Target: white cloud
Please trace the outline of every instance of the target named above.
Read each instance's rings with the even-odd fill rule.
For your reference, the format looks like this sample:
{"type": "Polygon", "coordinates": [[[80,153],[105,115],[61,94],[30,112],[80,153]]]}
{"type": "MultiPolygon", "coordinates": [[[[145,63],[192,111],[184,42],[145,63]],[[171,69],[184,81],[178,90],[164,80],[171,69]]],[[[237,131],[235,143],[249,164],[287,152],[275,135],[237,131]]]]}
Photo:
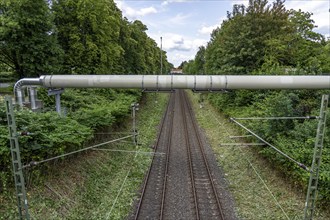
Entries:
{"type": "Polygon", "coordinates": [[[215,28],[216,30],[216,28],[221,26],[222,22],[228,18],[224,16],[222,16],[216,24],[207,26],[208,25],[203,24],[203,25],[198,31],[198,33],[206,35],[210,35],[215,28]]]}
{"type": "Polygon", "coordinates": [[[236,1],[231,1],[231,5],[233,6],[237,4],[237,5],[241,5],[242,4],[246,6],[248,6],[249,2],[248,0],[234,0],[236,1]]]}
{"type": "Polygon", "coordinates": [[[219,25],[214,25],[210,26],[204,26],[200,29],[197,31],[202,34],[207,34],[207,35],[211,34],[213,30],[217,28],[219,25]]]}
{"type": "Polygon", "coordinates": [[[170,63],[171,63],[176,67],[180,65],[183,61],[186,61],[194,59],[194,55],[191,53],[187,54],[179,53],[171,53],[169,57],[168,58],[170,63]]]}
{"type": "Polygon", "coordinates": [[[167,1],[165,1],[161,3],[161,6],[166,6],[170,3],[167,1]]]}
{"type": "Polygon", "coordinates": [[[182,35],[174,34],[165,34],[165,36],[163,38],[163,46],[164,50],[169,51],[190,51],[191,49],[187,43],[182,35]]]}
{"type": "Polygon", "coordinates": [[[188,36],[184,36],[179,34],[169,33],[164,33],[162,34],[158,33],[155,35],[150,34],[153,39],[159,39],[157,40],[156,40],[160,47],[159,41],[161,35],[162,36],[163,42],[163,50],[167,51],[167,57],[169,61],[170,62],[174,64],[174,66],[178,66],[182,63],[181,62],[193,59],[198,50],[199,47],[203,45],[205,46],[207,43],[207,39],[194,39],[188,36]]]}
{"type": "Polygon", "coordinates": [[[210,35],[215,28],[216,30],[216,28],[221,26],[222,22],[226,19],[226,17],[222,17],[218,20],[220,21],[216,23],[218,24],[210,25],[209,26],[203,25],[198,31],[198,33],[205,35],[210,35]]]}
{"type": "Polygon", "coordinates": [[[167,53],[167,57],[170,63],[171,62],[174,66],[178,66],[184,61],[186,61],[194,59],[195,55],[197,52],[200,46],[204,45],[205,47],[207,40],[201,39],[197,39],[193,40],[187,39],[189,40],[184,40],[185,47],[190,49],[188,50],[168,50],[167,53]]]}
{"type": "Polygon", "coordinates": [[[137,9],[130,7],[123,1],[118,1],[118,0],[114,2],[116,3],[118,8],[123,12],[123,15],[127,17],[132,19],[136,19],[137,17],[141,17],[145,16],[149,14],[154,14],[158,13],[157,9],[151,6],[152,7],[148,7],[137,9]]]}
{"type": "MultiPolygon", "coordinates": [[[[200,39],[192,39],[186,36],[181,35],[172,33],[166,33],[162,35],[163,43],[163,49],[169,52],[172,51],[180,51],[189,52],[187,51],[193,52],[197,50],[199,46],[204,45],[206,45],[207,41],[208,40],[200,39]]],[[[153,36],[153,39],[160,39],[160,35],[158,36],[153,36]]]]}
{"type": "Polygon", "coordinates": [[[166,6],[171,3],[182,2],[186,2],[190,0],[166,0],[161,3],[162,6],[166,6]]]}
{"type": "Polygon", "coordinates": [[[166,21],[176,25],[184,25],[186,24],[188,19],[193,15],[189,14],[185,14],[187,15],[180,13],[178,14],[177,14],[173,17],[168,20],[170,21],[166,21]]]}
{"type": "Polygon", "coordinates": [[[153,7],[152,7],[143,8],[136,10],[132,8],[128,7],[124,9],[126,15],[130,17],[138,17],[145,16],[145,15],[157,13],[157,10],[153,7]]]}
{"type": "Polygon", "coordinates": [[[315,25],[317,25],[319,29],[327,27],[329,27],[330,23],[329,18],[329,9],[330,3],[327,1],[297,1],[299,2],[293,1],[287,1],[285,4],[286,8],[289,9],[299,10],[300,9],[305,12],[309,12],[313,13],[312,18],[315,22],[315,25]]]}

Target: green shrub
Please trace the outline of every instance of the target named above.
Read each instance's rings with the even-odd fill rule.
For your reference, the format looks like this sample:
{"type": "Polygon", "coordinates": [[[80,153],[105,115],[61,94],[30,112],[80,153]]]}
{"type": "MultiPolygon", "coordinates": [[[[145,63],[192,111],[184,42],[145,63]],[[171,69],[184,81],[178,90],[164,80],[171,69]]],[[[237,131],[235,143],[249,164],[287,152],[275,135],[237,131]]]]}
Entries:
{"type": "MultiPolygon", "coordinates": [[[[323,91],[303,90],[294,91],[290,90],[278,91],[242,91],[236,92],[232,92],[221,94],[213,94],[209,95],[209,99],[212,104],[226,115],[232,117],[264,117],[305,116],[318,116],[320,106],[321,94],[327,94],[323,91]]],[[[253,120],[251,121],[242,121],[243,124],[265,139],[276,147],[296,160],[310,167],[312,163],[313,152],[318,120],[253,120]]],[[[309,177],[308,173],[269,147],[261,147],[258,153],[265,157],[286,175],[292,177],[292,182],[296,182],[305,187],[307,186],[309,177]]],[[[330,142],[330,129],[327,129],[325,137],[324,150],[320,172],[319,187],[319,197],[323,202],[330,203],[330,151],[328,147],[330,142]]],[[[330,122],[330,114],[328,114],[328,125],[330,122]]]]}
{"type": "MultiPolygon", "coordinates": [[[[61,104],[68,108],[68,112],[67,117],[60,117],[55,111],[50,111],[42,113],[37,113],[26,109],[15,111],[17,128],[18,132],[28,132],[32,135],[18,137],[23,165],[33,161],[38,161],[73,151],[84,147],[84,143],[92,138],[95,130],[105,127],[110,127],[116,123],[120,123],[130,114],[131,108],[131,104],[139,100],[142,92],[134,90],[122,90],[118,91],[109,89],[67,89],[61,96],[61,104]]],[[[0,130],[1,134],[0,139],[0,193],[12,178],[11,171],[11,161],[5,110],[3,103],[0,103],[0,130]]],[[[46,89],[40,89],[38,95],[45,102],[46,109],[55,108],[54,97],[48,97],[46,89]]]]}

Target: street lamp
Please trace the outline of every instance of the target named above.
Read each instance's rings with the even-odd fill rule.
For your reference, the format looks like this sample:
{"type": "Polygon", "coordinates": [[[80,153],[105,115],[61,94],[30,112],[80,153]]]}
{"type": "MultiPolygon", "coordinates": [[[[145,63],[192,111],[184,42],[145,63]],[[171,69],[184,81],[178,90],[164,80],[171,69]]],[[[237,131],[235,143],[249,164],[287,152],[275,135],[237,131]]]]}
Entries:
{"type": "Polygon", "coordinates": [[[160,71],[161,69],[160,74],[161,76],[162,74],[162,37],[160,37],[161,43],[161,51],[160,51],[161,53],[160,60],[161,58],[160,62],[161,60],[160,64],[161,62],[160,66],[161,64],[160,71]]]}

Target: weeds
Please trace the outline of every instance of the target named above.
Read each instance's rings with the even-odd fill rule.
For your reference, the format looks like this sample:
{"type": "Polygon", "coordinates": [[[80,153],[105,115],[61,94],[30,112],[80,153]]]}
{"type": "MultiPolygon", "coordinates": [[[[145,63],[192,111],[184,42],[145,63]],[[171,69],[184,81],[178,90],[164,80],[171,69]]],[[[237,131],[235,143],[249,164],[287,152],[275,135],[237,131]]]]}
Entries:
{"type": "MultiPolygon", "coordinates": [[[[259,155],[257,150],[258,146],[243,146],[221,145],[221,143],[242,143],[247,142],[244,138],[236,139],[230,138],[230,136],[240,136],[246,134],[223,116],[208,103],[204,103],[203,109],[197,103],[199,94],[191,94],[197,119],[200,125],[204,130],[216,156],[219,164],[225,173],[229,186],[231,192],[235,199],[238,216],[243,219],[259,220],[270,219],[302,219],[305,200],[305,191],[295,187],[290,179],[281,174],[281,170],[277,167],[275,167],[259,155]]],[[[330,219],[330,214],[318,210],[314,219],[330,219]]]]}
{"type": "MultiPolygon", "coordinates": [[[[157,127],[161,119],[167,100],[167,94],[157,95],[157,104],[154,100],[155,95],[151,94],[147,94],[144,98],[137,116],[138,127],[139,131],[139,146],[134,146],[132,141],[113,144],[101,148],[108,150],[91,150],[80,154],[75,157],[68,158],[53,165],[45,181],[36,185],[32,184],[31,189],[28,189],[29,209],[32,219],[124,219],[131,211],[132,205],[137,195],[138,190],[144,178],[144,175],[150,164],[151,160],[151,154],[141,154],[137,152],[153,151],[150,147],[152,145],[157,133],[157,127]],[[131,151],[130,152],[110,151],[114,149],[131,151]]],[[[7,195],[1,195],[0,199],[5,202],[0,205],[0,213],[4,213],[0,219],[17,219],[17,209],[13,191],[7,195]]],[[[120,131],[130,131],[131,121],[127,120],[123,126],[121,126],[120,131]]],[[[111,136],[110,139],[116,138],[116,136],[111,136]]]]}

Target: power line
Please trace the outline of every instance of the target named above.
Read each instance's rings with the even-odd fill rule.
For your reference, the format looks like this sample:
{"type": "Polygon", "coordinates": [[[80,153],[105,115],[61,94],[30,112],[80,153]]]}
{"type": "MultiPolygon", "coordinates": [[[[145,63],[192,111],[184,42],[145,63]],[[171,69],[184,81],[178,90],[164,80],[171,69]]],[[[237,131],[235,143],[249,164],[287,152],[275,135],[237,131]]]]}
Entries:
{"type": "Polygon", "coordinates": [[[165,153],[150,152],[142,151],[133,151],[127,150],[111,149],[93,149],[91,150],[102,151],[117,152],[131,153],[142,154],[147,154],[148,156],[148,153],[151,157],[153,155],[157,155],[161,156],[165,154],[165,153]]]}
{"type": "Polygon", "coordinates": [[[122,140],[127,139],[134,136],[135,135],[129,135],[124,137],[112,140],[102,143],[87,147],[88,148],[85,148],[71,152],[57,156],[43,160],[39,161],[31,161],[28,165],[22,166],[22,169],[37,165],[57,159],[71,155],[77,153],[81,152],[94,148],[101,146],[118,141],[122,140]]]}
{"type": "Polygon", "coordinates": [[[310,169],[305,165],[297,161],[280,150],[262,138],[246,127],[240,123],[235,120],[234,118],[230,118],[230,120],[237,124],[244,129],[261,141],[273,149],[277,152],[291,161],[295,163],[301,168],[307,171],[310,171],[310,169]]]}
{"type": "MultiPolygon", "coordinates": [[[[262,178],[261,176],[253,165],[251,161],[245,156],[242,157],[245,158],[245,159],[249,164],[258,177],[260,179],[267,190],[271,195],[274,200],[276,204],[281,210],[288,220],[289,219],[290,219],[283,208],[274,195],[266,183],[262,178]]],[[[223,122],[222,124],[215,115],[211,111],[210,113],[216,120],[221,127],[223,126],[223,122]]],[[[224,129],[228,136],[230,136],[230,134],[227,129],[224,129]]],[[[241,148],[237,148],[239,149],[242,154],[243,152],[241,148]]]]}
{"type": "Polygon", "coordinates": [[[246,117],[238,118],[234,118],[232,119],[239,120],[288,120],[305,119],[319,119],[319,116],[303,116],[299,117],[246,117]]]}
{"type": "MultiPolygon", "coordinates": [[[[290,220],[290,219],[283,208],[274,195],[266,183],[262,178],[260,174],[258,173],[256,169],[251,162],[246,156],[242,157],[245,158],[245,159],[249,164],[252,168],[253,170],[256,174],[263,184],[274,200],[277,206],[279,206],[282,211],[286,217],[286,218],[290,220]]],[[[239,151],[240,150],[242,154],[243,152],[239,147],[239,151]]]]}

